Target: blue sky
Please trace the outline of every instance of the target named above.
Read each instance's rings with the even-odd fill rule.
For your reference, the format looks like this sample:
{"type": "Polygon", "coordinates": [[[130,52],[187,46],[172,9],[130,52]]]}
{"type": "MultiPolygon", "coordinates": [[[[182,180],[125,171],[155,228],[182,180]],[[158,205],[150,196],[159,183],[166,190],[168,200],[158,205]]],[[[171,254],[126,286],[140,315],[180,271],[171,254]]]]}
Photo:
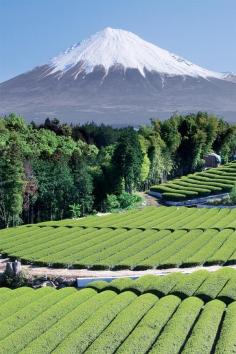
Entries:
{"type": "Polygon", "coordinates": [[[129,30],[136,33],[144,39],[149,41],[184,57],[197,64],[212,70],[236,72],[236,0],[0,0],[0,82],[26,71],[38,65],[47,63],[49,59],[73,44],[108,26],[129,30]]]}

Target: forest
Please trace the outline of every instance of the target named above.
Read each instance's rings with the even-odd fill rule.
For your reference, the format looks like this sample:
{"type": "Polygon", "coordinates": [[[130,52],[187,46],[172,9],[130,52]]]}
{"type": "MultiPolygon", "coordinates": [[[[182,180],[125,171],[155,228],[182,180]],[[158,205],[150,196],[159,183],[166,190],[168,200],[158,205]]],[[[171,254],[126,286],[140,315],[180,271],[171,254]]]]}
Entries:
{"type": "Polygon", "coordinates": [[[223,164],[229,162],[235,158],[236,150],[236,127],[215,116],[202,112],[195,114],[182,115],[176,114],[164,121],[152,119],[149,124],[138,128],[128,127],[118,129],[105,125],[97,125],[93,122],[81,125],[71,125],[61,122],[57,119],[46,119],[44,123],[38,125],[34,122],[28,123],[20,116],[13,114],[0,118],[0,227],[3,228],[16,225],[83,216],[89,214],[130,208],[141,200],[135,192],[148,190],[151,185],[158,184],[167,180],[203,169],[204,162],[203,158],[204,154],[213,151],[221,155],[223,164]]]}

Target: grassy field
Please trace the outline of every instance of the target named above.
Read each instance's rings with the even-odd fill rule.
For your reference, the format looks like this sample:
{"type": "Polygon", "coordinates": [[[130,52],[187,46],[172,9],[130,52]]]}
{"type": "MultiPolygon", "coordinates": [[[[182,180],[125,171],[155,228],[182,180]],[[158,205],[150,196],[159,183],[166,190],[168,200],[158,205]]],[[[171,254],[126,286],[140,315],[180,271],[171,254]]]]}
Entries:
{"type": "Polygon", "coordinates": [[[8,256],[39,265],[51,265],[59,267],[68,267],[98,269],[134,269],[165,268],[169,267],[220,264],[236,264],[236,244],[235,240],[236,210],[224,209],[199,209],[157,207],[150,207],[145,209],[132,211],[122,214],[113,214],[102,217],[95,216],[81,219],[77,221],[67,220],[56,222],[51,222],[30,226],[24,226],[0,231],[0,252],[8,256]]]}
{"type": "Polygon", "coordinates": [[[220,194],[230,192],[234,186],[236,182],[236,163],[233,162],[226,165],[216,168],[212,168],[205,171],[187,175],[160,185],[154,186],[149,190],[161,193],[163,200],[180,201],[195,198],[203,197],[216,194],[220,194]]]}
{"type": "Polygon", "coordinates": [[[154,276],[141,278],[135,281],[127,280],[113,282],[109,287],[93,283],[94,289],[88,288],[78,291],[73,288],[66,288],[59,290],[48,288],[37,290],[26,288],[11,290],[4,288],[0,288],[0,354],[20,353],[24,354],[63,353],[97,353],[108,354],[115,353],[134,354],[157,353],[161,354],[194,353],[208,354],[212,353],[223,354],[234,353],[236,344],[235,330],[236,318],[236,292],[235,285],[236,270],[225,269],[213,274],[205,272],[198,272],[194,275],[187,275],[173,274],[166,277],[154,276]]]}

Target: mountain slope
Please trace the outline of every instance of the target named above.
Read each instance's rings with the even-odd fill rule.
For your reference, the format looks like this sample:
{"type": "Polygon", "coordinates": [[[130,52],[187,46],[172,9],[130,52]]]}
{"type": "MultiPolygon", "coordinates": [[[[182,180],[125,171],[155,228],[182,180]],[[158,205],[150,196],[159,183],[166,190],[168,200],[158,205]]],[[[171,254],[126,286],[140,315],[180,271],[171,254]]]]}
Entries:
{"type": "Polygon", "coordinates": [[[0,84],[0,114],[5,114],[13,111],[22,114],[27,118],[39,120],[55,116],[63,120],[80,122],[90,120],[114,124],[137,124],[147,122],[149,118],[154,117],[166,118],[175,111],[186,112],[202,110],[220,114],[231,120],[236,116],[236,83],[224,74],[214,72],[200,67],[180,57],[143,40],[134,34],[126,31],[108,28],[73,46],[63,53],[55,57],[47,64],[0,84]]]}
{"type": "Polygon", "coordinates": [[[107,75],[110,68],[117,65],[121,66],[125,69],[129,68],[136,69],[145,77],[145,70],[158,72],[163,74],[174,75],[186,75],[196,77],[208,77],[223,78],[222,74],[209,71],[194,64],[178,56],[145,41],[133,33],[126,31],[117,29],[113,29],[108,27],[102,31],[97,33],[79,44],[73,46],[65,52],[54,58],[52,60],[50,65],[52,69],[49,74],[59,72],[63,73],[78,65],[73,76],[75,80],[80,72],[84,72],[87,74],[92,72],[95,66],[103,66],[107,75]]]}

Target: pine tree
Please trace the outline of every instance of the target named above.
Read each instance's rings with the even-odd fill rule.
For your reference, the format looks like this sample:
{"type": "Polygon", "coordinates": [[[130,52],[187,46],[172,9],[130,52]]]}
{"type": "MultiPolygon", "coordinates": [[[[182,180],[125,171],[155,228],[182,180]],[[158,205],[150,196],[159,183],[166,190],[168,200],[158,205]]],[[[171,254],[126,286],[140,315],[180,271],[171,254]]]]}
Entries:
{"type": "Polygon", "coordinates": [[[22,211],[23,199],[24,176],[23,167],[23,163],[21,154],[21,150],[16,136],[13,135],[9,140],[5,149],[1,151],[0,164],[0,220],[4,227],[14,226],[20,223],[20,216],[22,211]]]}

